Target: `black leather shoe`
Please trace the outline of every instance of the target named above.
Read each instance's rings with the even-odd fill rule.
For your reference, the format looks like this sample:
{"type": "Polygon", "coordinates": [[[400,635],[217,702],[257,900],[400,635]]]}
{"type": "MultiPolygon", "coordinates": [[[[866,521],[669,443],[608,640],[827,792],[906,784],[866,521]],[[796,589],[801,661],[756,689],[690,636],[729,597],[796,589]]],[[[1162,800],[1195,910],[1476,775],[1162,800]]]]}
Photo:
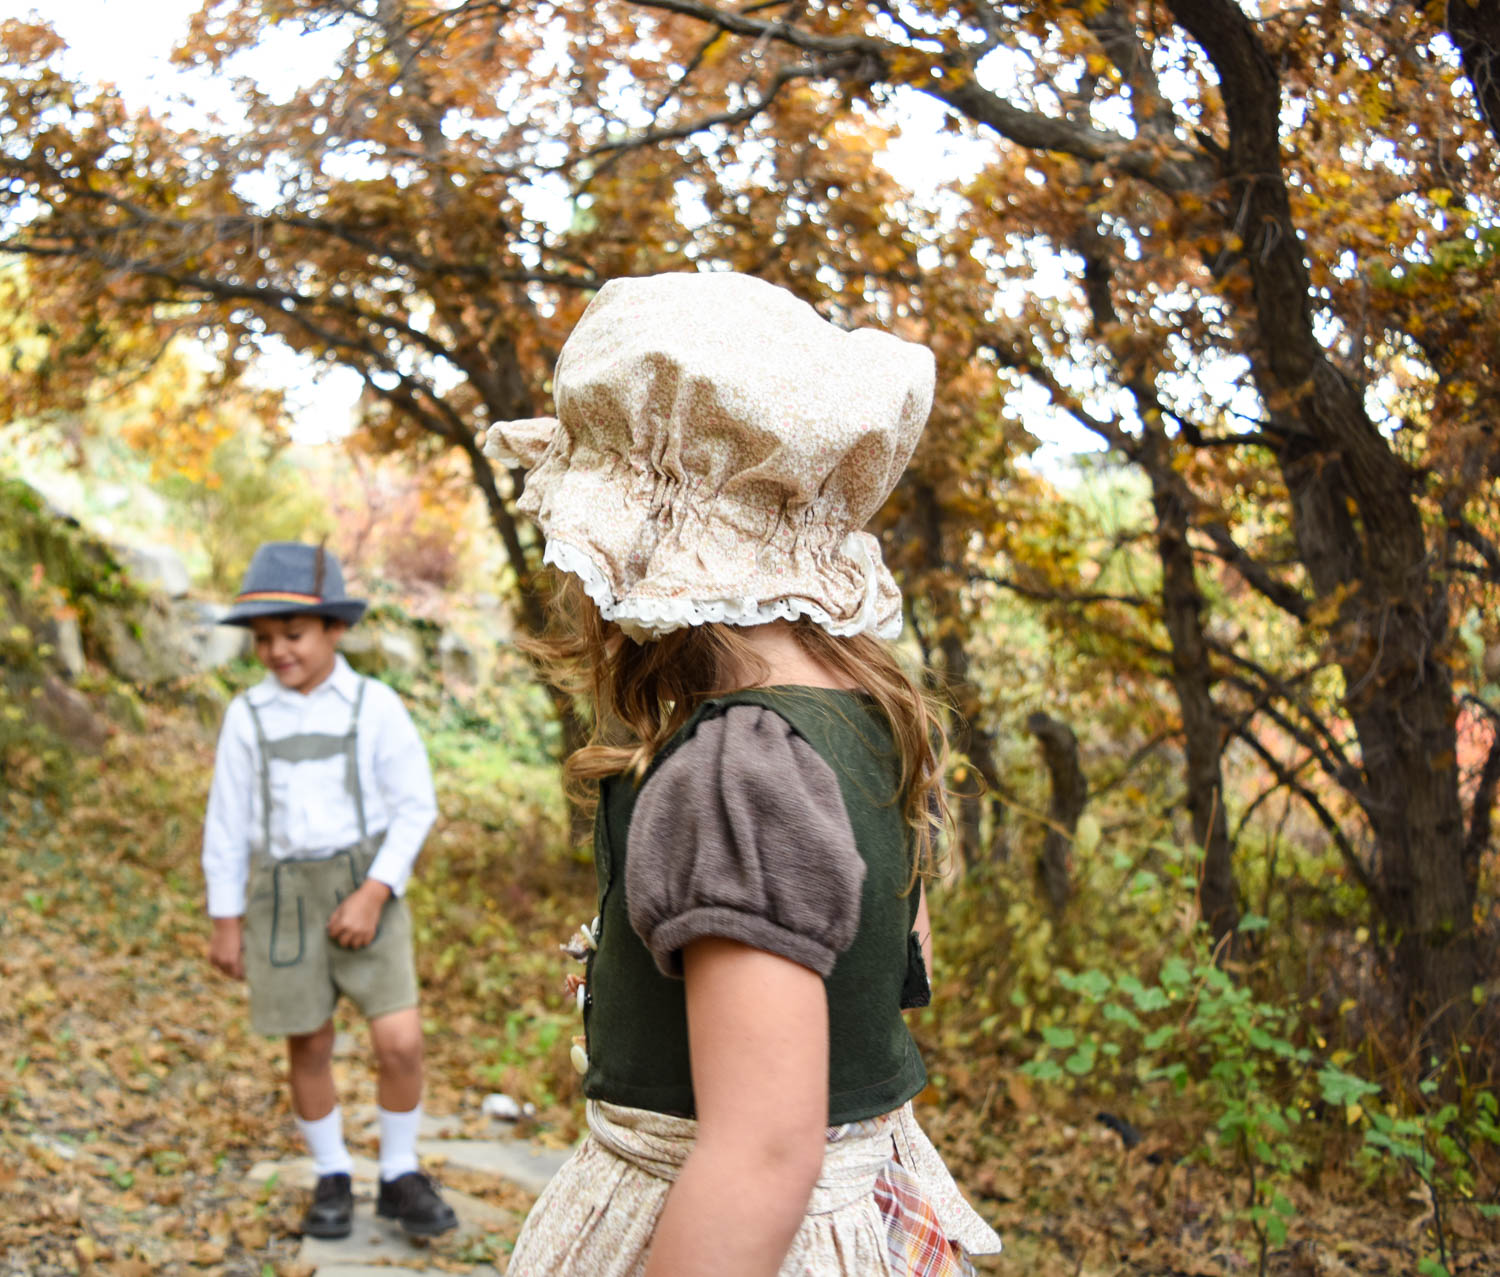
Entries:
{"type": "Polygon", "coordinates": [[[378,1216],[398,1220],[407,1234],[426,1237],[439,1235],[457,1227],[457,1215],[441,1198],[431,1180],[418,1170],[401,1175],[392,1181],[380,1180],[376,1210],[378,1216]]]}
{"type": "Polygon", "coordinates": [[[303,1217],[302,1230],[304,1235],[327,1239],[343,1238],[351,1233],[354,1206],[350,1175],[345,1172],[320,1176],[314,1191],[314,1198],[303,1217]]]}

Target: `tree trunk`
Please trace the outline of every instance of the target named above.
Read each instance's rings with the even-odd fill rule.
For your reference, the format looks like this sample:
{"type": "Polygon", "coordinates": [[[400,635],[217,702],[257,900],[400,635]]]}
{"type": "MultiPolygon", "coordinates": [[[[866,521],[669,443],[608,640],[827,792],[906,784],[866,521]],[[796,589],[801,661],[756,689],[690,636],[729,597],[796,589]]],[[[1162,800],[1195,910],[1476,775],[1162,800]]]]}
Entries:
{"type": "MultiPolygon", "coordinates": [[[[978,776],[959,789],[956,814],[957,844],[954,855],[963,869],[981,860],[983,818],[987,807],[993,813],[990,860],[1004,860],[1006,853],[1003,810],[998,800],[1000,789],[998,768],[989,734],[977,725],[981,705],[978,689],[971,680],[968,653],[958,632],[948,632],[939,641],[937,649],[942,655],[945,691],[954,712],[949,741],[951,749],[967,761],[978,776]]],[[[925,550],[925,567],[935,574],[948,566],[944,559],[943,525],[938,499],[930,486],[925,483],[914,485],[914,510],[925,550]]],[[[951,618],[959,613],[956,599],[939,614],[951,618]]]]}
{"type": "Polygon", "coordinates": [[[1192,549],[1188,540],[1189,512],[1179,488],[1168,481],[1172,473],[1164,437],[1155,425],[1144,429],[1139,457],[1152,483],[1152,503],[1156,516],[1156,546],[1162,570],[1162,616],[1170,637],[1171,679],[1180,708],[1185,746],[1186,791],[1194,841],[1203,857],[1198,886],[1200,916],[1209,927],[1216,946],[1233,937],[1239,924],[1238,893],[1233,868],[1233,853],[1224,806],[1221,762],[1225,735],[1218,708],[1212,696],[1213,678],[1202,628],[1202,597],[1198,587],[1192,549]]]}
{"type": "Polygon", "coordinates": [[[1076,735],[1068,724],[1039,711],[1028,716],[1027,727],[1038,739],[1051,780],[1051,799],[1049,807],[1049,823],[1037,861],[1037,874],[1054,916],[1061,915],[1071,894],[1070,852],[1079,819],[1087,802],[1088,786],[1080,765],[1076,735]]]}
{"type": "Polygon", "coordinates": [[[982,860],[1002,861],[1008,857],[1003,820],[1004,809],[998,800],[1000,786],[991,737],[977,722],[980,706],[977,688],[970,682],[968,654],[959,635],[949,634],[941,643],[950,696],[956,712],[950,739],[950,746],[966,759],[976,774],[960,787],[958,802],[958,826],[962,861],[967,867],[982,860]],[[983,854],[982,821],[987,809],[991,817],[990,846],[987,855],[983,854]]]}
{"type": "Polygon", "coordinates": [[[1338,621],[1331,638],[1361,750],[1363,775],[1352,784],[1379,844],[1377,905],[1394,943],[1399,978],[1411,1012],[1430,1046],[1447,1053],[1470,1017],[1469,995],[1481,969],[1463,863],[1464,831],[1456,761],[1456,703],[1445,659],[1450,604],[1445,580],[1433,570],[1413,477],[1370,420],[1359,389],[1329,361],[1313,330],[1308,270],[1291,212],[1280,145],[1281,90],[1275,66],[1245,11],[1227,0],[1168,0],[1174,16],[1209,56],[1219,78],[1230,137],[1221,158],[1226,241],[1239,240],[1232,257],[1248,275],[1253,295],[1253,339],[1248,353],[1289,493],[1300,554],[1320,598],[1338,600],[1338,621]]]}
{"type": "MultiPolygon", "coordinates": [[[[1172,467],[1171,447],[1154,412],[1157,395],[1144,361],[1126,360],[1135,368],[1122,371],[1122,381],[1131,392],[1144,425],[1138,442],[1132,442],[1117,430],[1110,442],[1126,451],[1148,474],[1156,519],[1155,542],[1162,573],[1161,614],[1169,636],[1171,681],[1178,701],[1184,738],[1186,792],[1194,842],[1203,857],[1198,886],[1199,915],[1209,927],[1216,946],[1235,934],[1239,920],[1237,885],[1233,873],[1233,852],[1224,808],[1221,759],[1226,734],[1212,691],[1215,680],[1209,661],[1202,624],[1203,598],[1198,587],[1193,550],[1188,538],[1190,515],[1187,490],[1172,467]]],[[[1097,221],[1071,245],[1083,259],[1085,292],[1096,334],[1102,337],[1117,327],[1119,319],[1111,292],[1108,239],[1097,221]]]]}

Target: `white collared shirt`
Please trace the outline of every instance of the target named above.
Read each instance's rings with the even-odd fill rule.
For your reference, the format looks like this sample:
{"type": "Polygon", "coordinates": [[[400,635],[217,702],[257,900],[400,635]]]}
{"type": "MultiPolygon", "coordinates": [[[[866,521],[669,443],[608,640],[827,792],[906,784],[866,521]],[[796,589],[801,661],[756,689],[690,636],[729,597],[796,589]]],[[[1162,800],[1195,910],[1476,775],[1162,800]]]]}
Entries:
{"type": "MultiPolygon", "coordinates": [[[[250,859],[265,843],[260,749],[250,707],[252,703],[270,742],[300,733],[343,734],[349,729],[361,681],[340,654],[331,675],[307,694],[285,688],[271,675],[230,703],[221,729],[206,816],[202,861],[207,884],[208,912],[212,917],[236,917],[244,914],[250,859]]],[[[368,834],[384,838],[367,874],[402,895],[420,847],[436,817],[435,795],[426,751],[398,694],[384,683],[368,678],[359,712],[356,756],[368,834]]],[[[345,784],[346,758],[341,754],[329,758],[295,762],[278,759],[270,762],[270,854],[277,859],[327,857],[360,841],[357,807],[345,784]]]]}

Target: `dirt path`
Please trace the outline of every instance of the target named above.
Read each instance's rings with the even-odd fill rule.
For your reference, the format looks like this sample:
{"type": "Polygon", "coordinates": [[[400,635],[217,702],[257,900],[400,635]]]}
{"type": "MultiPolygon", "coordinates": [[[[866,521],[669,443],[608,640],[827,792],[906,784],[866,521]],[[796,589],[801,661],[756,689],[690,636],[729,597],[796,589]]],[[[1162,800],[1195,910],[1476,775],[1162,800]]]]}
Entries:
{"type": "MultiPolygon", "coordinates": [[[[377,1250],[387,1264],[401,1254],[449,1272],[502,1268],[523,1215],[563,1151],[497,1139],[503,1128],[478,1112],[446,1061],[434,1063],[428,1107],[455,1115],[433,1126],[421,1152],[463,1208],[466,1228],[417,1253],[399,1235],[342,1250],[326,1263],[297,1236],[306,1179],[287,1106],[282,1047],[249,1033],[242,989],[217,977],[207,965],[194,821],[203,766],[192,738],[121,745],[140,752],[108,758],[67,806],[0,793],[0,1203],[0,1275],[34,1277],[84,1273],[134,1277],[210,1272],[235,1277],[306,1277],[315,1268],[345,1277],[377,1250]]],[[[374,1081],[361,1040],[334,1065],[347,1113],[374,1105],[374,1081]]],[[[376,1155],[375,1134],[354,1123],[350,1150],[363,1159],[376,1155]]]]}

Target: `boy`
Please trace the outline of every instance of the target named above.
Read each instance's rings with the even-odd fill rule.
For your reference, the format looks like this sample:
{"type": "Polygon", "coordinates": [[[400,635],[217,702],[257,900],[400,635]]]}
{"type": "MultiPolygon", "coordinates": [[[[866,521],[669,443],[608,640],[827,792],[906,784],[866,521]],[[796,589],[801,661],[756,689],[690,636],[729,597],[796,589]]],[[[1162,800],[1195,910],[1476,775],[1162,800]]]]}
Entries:
{"type": "Polygon", "coordinates": [[[210,960],[226,976],[248,979],[252,1024],[258,1033],[287,1037],[293,1110],[319,1176],[302,1231],[320,1239],[347,1236],[353,1226],[352,1161],[345,1145],[331,1068],[334,1008],[340,994],[348,994],[368,1019],[377,1062],[380,1174],[377,1214],[398,1220],[409,1235],[434,1236],[457,1226],[454,1213],[418,1168],[416,1145],[421,1119],[422,1043],[409,915],[402,891],[437,810],[426,752],[398,696],[385,684],[358,676],[337,652],[340,637],[365,611],[366,601],[346,597],[339,563],[320,546],[270,542],[257,549],[226,623],[249,627],[267,678],[231,702],[221,731],[205,825],[203,859],[212,929],[210,960]]]}

